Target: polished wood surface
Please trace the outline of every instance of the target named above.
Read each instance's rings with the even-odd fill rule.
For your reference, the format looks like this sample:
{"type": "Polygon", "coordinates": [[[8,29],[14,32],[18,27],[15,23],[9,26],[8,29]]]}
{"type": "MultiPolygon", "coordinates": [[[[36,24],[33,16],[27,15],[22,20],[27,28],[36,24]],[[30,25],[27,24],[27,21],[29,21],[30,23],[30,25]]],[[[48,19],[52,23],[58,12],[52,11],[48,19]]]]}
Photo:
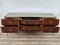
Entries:
{"type": "Polygon", "coordinates": [[[55,33],[53,32],[57,33],[59,31],[59,27],[51,26],[44,26],[42,30],[42,32],[45,32],[52,33],[50,32],[55,33]]]}
{"type": "Polygon", "coordinates": [[[6,27],[1,27],[3,33],[18,33],[19,31],[19,27],[10,27],[4,26],[6,27]]]}
{"type": "Polygon", "coordinates": [[[41,31],[41,26],[21,26],[21,30],[30,31],[41,31]]]}
{"type": "Polygon", "coordinates": [[[47,18],[43,18],[43,25],[58,25],[59,23],[59,19],[47,18]]]}
{"type": "Polygon", "coordinates": [[[22,17],[14,18],[16,17],[10,18],[12,17],[8,18],[10,17],[6,18],[5,16],[5,19],[1,19],[2,23],[3,26],[4,24],[4,27],[1,27],[3,33],[17,33],[22,30],[23,31],[39,31],[44,32],[48,33],[46,32],[51,33],[57,33],[59,31],[59,27],[56,26],[59,24],[59,19],[53,18],[48,18],[36,17],[38,18],[32,17],[33,18],[29,17],[22,17]]]}
{"type": "Polygon", "coordinates": [[[2,20],[2,25],[18,25],[19,21],[18,19],[2,19],[1,22],[2,20]]]}
{"type": "Polygon", "coordinates": [[[21,22],[22,25],[38,25],[42,24],[41,20],[37,19],[22,19],[21,22]]]}

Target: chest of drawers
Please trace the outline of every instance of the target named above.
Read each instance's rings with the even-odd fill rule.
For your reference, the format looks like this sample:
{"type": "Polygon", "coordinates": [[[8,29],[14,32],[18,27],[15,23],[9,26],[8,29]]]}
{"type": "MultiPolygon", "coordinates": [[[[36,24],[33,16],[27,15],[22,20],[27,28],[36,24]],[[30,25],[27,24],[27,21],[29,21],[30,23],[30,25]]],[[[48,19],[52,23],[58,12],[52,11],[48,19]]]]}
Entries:
{"type": "Polygon", "coordinates": [[[58,19],[51,13],[9,13],[3,18],[5,19],[1,19],[2,25],[3,25],[5,26],[1,27],[2,32],[5,33],[17,33],[22,30],[23,31],[38,31],[43,32],[50,33],[54,32],[52,33],[57,33],[59,31],[59,27],[56,26],[59,24],[59,19],[58,19]]]}

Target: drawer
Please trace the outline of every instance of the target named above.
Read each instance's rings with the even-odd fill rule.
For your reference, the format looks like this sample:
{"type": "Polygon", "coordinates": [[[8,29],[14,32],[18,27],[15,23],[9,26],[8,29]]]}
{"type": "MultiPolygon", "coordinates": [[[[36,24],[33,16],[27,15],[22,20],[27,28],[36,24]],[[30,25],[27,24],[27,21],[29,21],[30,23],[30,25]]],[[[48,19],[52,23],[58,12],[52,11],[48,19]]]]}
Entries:
{"type": "Polygon", "coordinates": [[[3,19],[1,21],[3,26],[4,25],[18,25],[19,24],[19,20],[17,19],[3,19]]]}
{"type": "Polygon", "coordinates": [[[18,33],[19,31],[19,27],[1,27],[2,32],[5,33],[18,33]]]}
{"type": "Polygon", "coordinates": [[[35,20],[37,19],[33,20],[23,19],[22,21],[21,19],[21,24],[24,25],[40,25],[41,24],[41,20],[35,20]]]}
{"type": "Polygon", "coordinates": [[[30,31],[40,31],[41,29],[41,27],[39,26],[21,26],[21,30],[30,31]]]}
{"type": "Polygon", "coordinates": [[[57,33],[59,31],[59,27],[53,27],[55,26],[47,27],[48,26],[44,27],[43,28],[42,32],[47,32],[50,33],[48,32],[53,33],[57,33]]]}
{"type": "Polygon", "coordinates": [[[58,25],[59,23],[59,19],[47,18],[46,18],[41,21],[43,21],[43,25],[58,25]]]}

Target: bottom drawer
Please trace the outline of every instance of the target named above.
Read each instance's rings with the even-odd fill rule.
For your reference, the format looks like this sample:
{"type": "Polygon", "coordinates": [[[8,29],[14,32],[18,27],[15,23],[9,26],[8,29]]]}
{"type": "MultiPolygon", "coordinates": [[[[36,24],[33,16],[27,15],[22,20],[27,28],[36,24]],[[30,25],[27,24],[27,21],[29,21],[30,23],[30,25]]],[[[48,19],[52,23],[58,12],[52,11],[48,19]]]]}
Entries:
{"type": "Polygon", "coordinates": [[[19,27],[1,27],[2,32],[5,33],[18,33],[19,31],[19,27]]]}
{"type": "Polygon", "coordinates": [[[59,31],[59,27],[55,27],[51,26],[52,27],[43,27],[42,33],[43,32],[47,32],[50,33],[48,32],[53,33],[57,33],[59,31]]]}
{"type": "Polygon", "coordinates": [[[39,26],[21,26],[21,30],[30,31],[40,31],[41,29],[41,27],[39,26]]]}

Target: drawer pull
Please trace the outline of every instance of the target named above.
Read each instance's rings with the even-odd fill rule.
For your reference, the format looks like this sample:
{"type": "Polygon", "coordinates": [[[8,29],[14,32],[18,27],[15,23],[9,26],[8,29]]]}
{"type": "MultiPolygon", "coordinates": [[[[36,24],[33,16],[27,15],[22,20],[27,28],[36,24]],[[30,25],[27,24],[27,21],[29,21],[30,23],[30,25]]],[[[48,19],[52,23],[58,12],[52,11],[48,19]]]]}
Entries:
{"type": "Polygon", "coordinates": [[[8,22],[11,24],[13,22],[8,22]]]}
{"type": "Polygon", "coordinates": [[[20,20],[22,20],[21,17],[20,20]]]}
{"type": "Polygon", "coordinates": [[[50,25],[52,22],[49,22],[50,25]]]}
{"type": "Polygon", "coordinates": [[[43,19],[38,19],[41,21],[43,19]]]}
{"type": "Polygon", "coordinates": [[[11,29],[8,31],[13,31],[11,29]]]}
{"type": "Polygon", "coordinates": [[[49,31],[52,31],[50,28],[49,31]]]}

